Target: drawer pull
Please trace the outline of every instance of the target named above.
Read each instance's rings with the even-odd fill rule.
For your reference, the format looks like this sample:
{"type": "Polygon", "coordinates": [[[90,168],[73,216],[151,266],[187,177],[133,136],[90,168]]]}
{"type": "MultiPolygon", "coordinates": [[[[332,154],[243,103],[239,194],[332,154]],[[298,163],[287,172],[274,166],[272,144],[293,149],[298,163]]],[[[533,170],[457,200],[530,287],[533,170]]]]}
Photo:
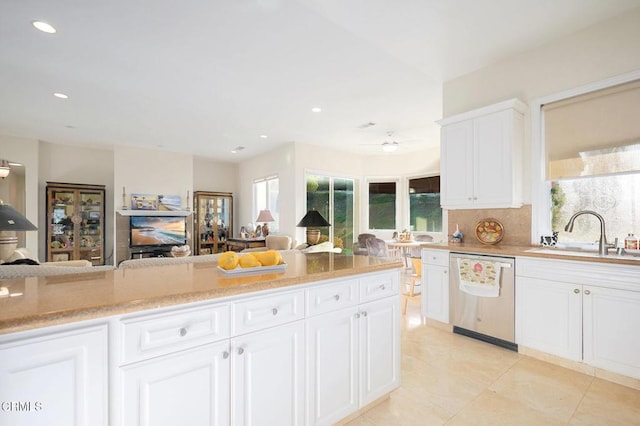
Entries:
{"type": "Polygon", "coordinates": [[[334,297],[336,301],[339,301],[340,299],[340,295],[338,294],[337,293],[334,297]]]}
{"type": "Polygon", "coordinates": [[[383,284],[378,287],[382,290],[386,290],[384,289],[386,288],[384,284],[383,284]]]}
{"type": "Polygon", "coordinates": [[[574,288],[574,293],[577,294],[581,293],[580,292],[580,290],[576,288],[575,290],[574,288]]]}
{"type": "Polygon", "coordinates": [[[278,310],[277,308],[273,308],[272,311],[272,313],[274,316],[278,314],[278,310]]]}
{"type": "Polygon", "coordinates": [[[187,329],[183,327],[184,328],[180,328],[179,333],[181,337],[183,337],[187,335],[187,329]]]}
{"type": "Polygon", "coordinates": [[[224,351],[222,357],[223,355],[223,359],[225,359],[229,358],[229,353],[228,351],[224,351]]]}
{"type": "Polygon", "coordinates": [[[244,350],[241,346],[237,351],[238,355],[242,355],[244,352],[244,350]]]}
{"type": "Polygon", "coordinates": [[[590,295],[590,290],[585,290],[584,293],[586,295],[590,295]]]}

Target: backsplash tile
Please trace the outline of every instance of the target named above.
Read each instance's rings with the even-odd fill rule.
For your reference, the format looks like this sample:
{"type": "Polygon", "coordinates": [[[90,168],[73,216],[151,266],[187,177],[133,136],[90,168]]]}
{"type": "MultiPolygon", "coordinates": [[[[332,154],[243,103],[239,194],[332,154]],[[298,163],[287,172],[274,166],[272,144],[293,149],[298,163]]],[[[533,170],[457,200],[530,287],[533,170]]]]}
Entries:
{"type": "Polygon", "coordinates": [[[474,236],[475,225],[482,219],[487,218],[493,218],[499,221],[504,227],[504,235],[502,241],[498,244],[511,245],[523,245],[527,246],[531,244],[531,205],[525,205],[521,208],[485,209],[448,210],[448,230],[447,235],[451,235],[455,230],[457,224],[464,236],[464,243],[482,245],[474,236]]]}

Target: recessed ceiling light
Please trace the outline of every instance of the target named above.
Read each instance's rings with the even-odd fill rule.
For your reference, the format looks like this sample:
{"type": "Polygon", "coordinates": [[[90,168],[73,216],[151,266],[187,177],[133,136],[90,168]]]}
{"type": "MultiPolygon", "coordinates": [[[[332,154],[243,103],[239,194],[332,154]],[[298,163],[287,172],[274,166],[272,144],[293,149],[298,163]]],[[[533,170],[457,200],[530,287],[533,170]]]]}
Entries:
{"type": "Polygon", "coordinates": [[[310,110],[313,112],[318,113],[322,111],[322,108],[318,107],[314,107],[310,110]]]}
{"type": "Polygon", "coordinates": [[[41,31],[49,34],[53,34],[57,32],[57,30],[51,25],[45,22],[41,21],[33,21],[32,24],[35,28],[41,31]]]}
{"type": "Polygon", "coordinates": [[[57,92],[52,95],[54,96],[61,99],[68,99],[69,97],[69,96],[63,93],[62,93],[57,92]]]}
{"type": "Polygon", "coordinates": [[[259,136],[261,137],[259,138],[266,139],[269,137],[267,135],[263,134],[259,136]]]}
{"type": "Polygon", "coordinates": [[[385,142],[382,144],[382,148],[384,152],[392,152],[396,151],[398,147],[398,143],[396,142],[385,142]]]}

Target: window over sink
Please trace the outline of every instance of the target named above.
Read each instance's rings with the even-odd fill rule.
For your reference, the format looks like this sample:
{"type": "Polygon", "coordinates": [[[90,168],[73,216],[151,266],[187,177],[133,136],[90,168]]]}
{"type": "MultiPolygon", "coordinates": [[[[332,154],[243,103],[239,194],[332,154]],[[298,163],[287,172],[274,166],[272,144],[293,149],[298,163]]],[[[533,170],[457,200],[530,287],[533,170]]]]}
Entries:
{"type": "Polygon", "coordinates": [[[592,243],[598,240],[600,235],[600,222],[589,215],[583,215],[576,220],[573,232],[565,232],[563,228],[573,213],[582,210],[592,210],[602,215],[606,223],[606,235],[611,244],[615,237],[623,239],[630,231],[640,235],[640,121],[637,116],[640,108],[640,76],[635,74],[630,75],[584,87],[540,101],[539,120],[539,140],[534,133],[534,150],[537,142],[542,162],[538,170],[543,171],[540,181],[537,207],[534,199],[534,211],[542,212],[536,222],[540,231],[537,235],[543,235],[553,231],[559,231],[559,241],[571,243],[592,243]]]}

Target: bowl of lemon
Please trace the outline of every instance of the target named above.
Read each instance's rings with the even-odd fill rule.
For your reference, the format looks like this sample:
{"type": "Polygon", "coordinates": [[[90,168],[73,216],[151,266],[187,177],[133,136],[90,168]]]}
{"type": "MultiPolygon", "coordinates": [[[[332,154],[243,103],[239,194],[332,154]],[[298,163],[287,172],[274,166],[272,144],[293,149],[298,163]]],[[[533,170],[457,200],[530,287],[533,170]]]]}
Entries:
{"type": "Polygon", "coordinates": [[[287,267],[279,251],[275,250],[260,251],[243,253],[239,253],[232,251],[228,251],[221,254],[218,259],[218,264],[217,269],[226,274],[239,274],[251,272],[262,272],[283,270],[287,267]]]}

